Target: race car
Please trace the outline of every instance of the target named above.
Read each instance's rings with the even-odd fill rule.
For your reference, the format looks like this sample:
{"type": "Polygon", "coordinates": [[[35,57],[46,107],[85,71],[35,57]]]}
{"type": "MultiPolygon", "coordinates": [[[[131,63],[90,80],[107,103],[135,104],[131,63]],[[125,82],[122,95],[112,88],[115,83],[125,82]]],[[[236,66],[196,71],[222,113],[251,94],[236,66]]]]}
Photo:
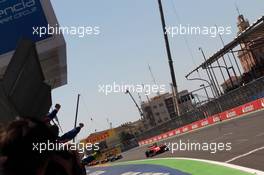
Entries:
{"type": "Polygon", "coordinates": [[[121,155],[114,155],[110,157],[110,161],[113,162],[123,158],[124,157],[120,154],[121,155]]]}
{"type": "Polygon", "coordinates": [[[99,164],[100,162],[95,160],[90,163],[86,165],[88,166],[95,166],[99,164]]]}
{"type": "Polygon", "coordinates": [[[81,162],[83,165],[87,165],[94,164],[95,161],[96,163],[96,159],[100,156],[100,152],[98,151],[96,152],[95,152],[89,155],[84,156],[81,161],[81,162]]]}
{"type": "Polygon", "coordinates": [[[84,165],[88,165],[94,161],[95,160],[95,156],[93,155],[89,155],[86,157],[84,157],[81,161],[82,164],[84,165]]]}
{"type": "Polygon", "coordinates": [[[155,142],[152,146],[148,147],[148,149],[145,153],[146,157],[149,158],[147,157],[152,157],[159,154],[163,153],[167,151],[169,151],[169,146],[168,148],[165,144],[159,145],[156,143],[155,142]]]}

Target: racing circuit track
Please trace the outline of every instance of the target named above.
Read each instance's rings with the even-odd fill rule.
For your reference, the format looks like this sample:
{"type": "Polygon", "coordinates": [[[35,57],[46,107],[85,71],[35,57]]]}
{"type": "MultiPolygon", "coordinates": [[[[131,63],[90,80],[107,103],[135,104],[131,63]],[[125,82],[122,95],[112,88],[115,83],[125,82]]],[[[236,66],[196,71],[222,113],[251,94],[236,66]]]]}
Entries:
{"type": "MultiPolygon", "coordinates": [[[[264,110],[252,113],[245,116],[226,121],[198,130],[178,136],[166,139],[159,143],[179,143],[179,139],[180,140],[187,143],[188,141],[197,143],[203,143],[205,142],[210,143],[214,142],[218,143],[222,142],[225,143],[232,142],[232,149],[229,151],[220,151],[214,154],[207,151],[177,151],[173,153],[171,151],[158,155],[152,158],[180,157],[193,158],[211,160],[222,162],[227,162],[233,164],[264,171],[264,110]]],[[[146,159],[145,152],[148,146],[144,145],[125,152],[122,154],[124,158],[120,161],[126,161],[135,160],[146,159]]]]}

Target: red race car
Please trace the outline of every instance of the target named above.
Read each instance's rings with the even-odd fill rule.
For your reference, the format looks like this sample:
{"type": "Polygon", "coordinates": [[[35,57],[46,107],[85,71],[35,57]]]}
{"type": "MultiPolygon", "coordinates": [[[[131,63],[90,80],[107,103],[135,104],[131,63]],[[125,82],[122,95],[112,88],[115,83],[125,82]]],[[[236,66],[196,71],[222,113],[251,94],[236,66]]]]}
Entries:
{"type": "Polygon", "coordinates": [[[152,146],[148,147],[148,149],[145,153],[146,157],[152,157],[158,154],[165,153],[163,152],[169,151],[169,147],[164,144],[160,145],[159,145],[156,143],[155,142],[152,146]]]}

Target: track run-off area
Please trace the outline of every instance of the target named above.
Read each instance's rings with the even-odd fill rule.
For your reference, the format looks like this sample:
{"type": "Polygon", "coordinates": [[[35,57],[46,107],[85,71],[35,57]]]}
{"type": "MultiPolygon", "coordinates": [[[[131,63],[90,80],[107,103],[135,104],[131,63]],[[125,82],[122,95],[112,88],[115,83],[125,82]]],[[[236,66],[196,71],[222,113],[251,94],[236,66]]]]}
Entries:
{"type": "Polygon", "coordinates": [[[107,175],[144,175],[164,175],[183,175],[187,174],[198,175],[232,175],[255,174],[262,175],[264,170],[264,111],[262,110],[243,115],[243,116],[224,121],[190,132],[160,141],[159,144],[175,144],[179,146],[179,143],[230,143],[232,148],[229,150],[217,150],[216,152],[208,150],[180,150],[180,149],[166,152],[147,159],[145,155],[145,152],[150,145],[144,145],[133,149],[123,153],[123,159],[113,165],[101,167],[91,167],[87,168],[87,174],[97,175],[96,173],[107,175]]]}

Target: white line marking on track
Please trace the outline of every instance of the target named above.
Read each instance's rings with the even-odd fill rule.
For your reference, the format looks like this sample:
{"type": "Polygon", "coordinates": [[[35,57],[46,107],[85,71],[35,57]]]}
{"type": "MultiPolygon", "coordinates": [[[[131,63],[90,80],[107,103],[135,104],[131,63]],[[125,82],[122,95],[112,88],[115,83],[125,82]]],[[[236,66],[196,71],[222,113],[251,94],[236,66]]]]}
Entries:
{"type": "Polygon", "coordinates": [[[249,152],[238,156],[224,162],[228,163],[232,162],[236,160],[247,156],[256,152],[261,151],[259,150],[264,150],[264,146],[253,150],[249,152]]]}
{"type": "Polygon", "coordinates": [[[256,137],[260,137],[264,136],[264,132],[260,133],[257,135],[256,136],[256,137]]]}
{"type": "Polygon", "coordinates": [[[247,139],[239,139],[235,141],[239,142],[246,142],[250,140],[247,139]]]}
{"type": "Polygon", "coordinates": [[[219,137],[218,137],[214,139],[210,140],[210,142],[212,142],[223,139],[224,137],[225,136],[221,136],[219,137]]]}
{"type": "Polygon", "coordinates": [[[226,139],[229,138],[224,136],[228,136],[234,134],[231,132],[230,133],[226,133],[219,137],[213,138],[215,139],[210,140],[210,142],[212,142],[223,139],[226,139]]]}
{"type": "Polygon", "coordinates": [[[230,132],[229,133],[225,133],[224,136],[231,135],[234,133],[230,132]]]}

